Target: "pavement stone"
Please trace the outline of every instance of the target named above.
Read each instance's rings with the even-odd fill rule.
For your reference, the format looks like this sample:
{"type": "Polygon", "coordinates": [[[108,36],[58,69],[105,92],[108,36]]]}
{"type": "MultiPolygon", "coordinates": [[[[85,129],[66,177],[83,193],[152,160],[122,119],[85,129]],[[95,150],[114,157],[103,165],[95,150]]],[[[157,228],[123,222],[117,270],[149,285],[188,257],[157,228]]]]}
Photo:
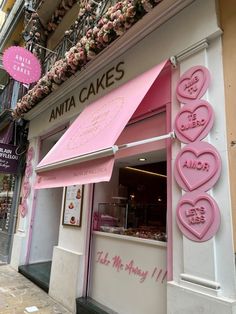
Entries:
{"type": "Polygon", "coordinates": [[[0,265],[0,314],[27,314],[26,307],[36,306],[39,310],[32,314],[73,314],[50,297],[50,296],[37,286],[26,278],[13,269],[10,265],[0,265]]]}

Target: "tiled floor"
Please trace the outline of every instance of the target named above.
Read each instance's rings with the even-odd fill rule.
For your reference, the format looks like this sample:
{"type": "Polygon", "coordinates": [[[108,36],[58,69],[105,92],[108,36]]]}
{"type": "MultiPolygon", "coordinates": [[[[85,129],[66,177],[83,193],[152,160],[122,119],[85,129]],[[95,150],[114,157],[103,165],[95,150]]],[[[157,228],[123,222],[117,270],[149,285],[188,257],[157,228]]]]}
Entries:
{"type": "Polygon", "coordinates": [[[27,314],[26,308],[29,307],[35,306],[39,309],[33,314],[72,314],[63,307],[57,303],[51,298],[45,292],[39,288],[26,278],[14,270],[8,265],[2,265],[0,268],[0,314],[27,314]]]}

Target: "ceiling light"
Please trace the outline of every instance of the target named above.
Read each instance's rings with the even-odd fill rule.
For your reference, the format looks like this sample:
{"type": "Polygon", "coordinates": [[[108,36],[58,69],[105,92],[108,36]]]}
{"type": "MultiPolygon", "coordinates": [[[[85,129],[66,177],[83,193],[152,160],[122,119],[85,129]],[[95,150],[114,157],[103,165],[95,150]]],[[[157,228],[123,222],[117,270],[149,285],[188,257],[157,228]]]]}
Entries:
{"type": "Polygon", "coordinates": [[[153,172],[140,169],[132,167],[127,166],[124,168],[129,170],[138,172],[150,175],[158,176],[160,177],[167,178],[167,175],[165,175],[158,173],[153,172]]]}
{"type": "Polygon", "coordinates": [[[139,158],[138,160],[142,162],[146,161],[148,159],[144,158],[139,158]]]}

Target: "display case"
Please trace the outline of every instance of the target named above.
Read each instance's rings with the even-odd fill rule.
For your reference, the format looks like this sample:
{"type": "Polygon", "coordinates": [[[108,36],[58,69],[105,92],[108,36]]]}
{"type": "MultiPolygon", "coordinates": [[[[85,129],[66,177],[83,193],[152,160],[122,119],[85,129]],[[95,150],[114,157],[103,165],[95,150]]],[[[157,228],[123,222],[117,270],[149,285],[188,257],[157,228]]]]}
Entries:
{"type": "Polygon", "coordinates": [[[165,223],[160,215],[160,211],[153,204],[140,205],[133,206],[127,203],[99,203],[97,209],[94,213],[93,218],[93,230],[96,231],[125,235],[147,239],[162,241],[166,241],[166,236],[165,223]]]}
{"type": "Polygon", "coordinates": [[[124,203],[120,203],[112,202],[110,203],[100,203],[98,204],[98,208],[96,212],[94,212],[93,227],[94,230],[99,231],[115,233],[123,233],[126,228],[127,230],[127,222],[128,204],[124,203]]]}

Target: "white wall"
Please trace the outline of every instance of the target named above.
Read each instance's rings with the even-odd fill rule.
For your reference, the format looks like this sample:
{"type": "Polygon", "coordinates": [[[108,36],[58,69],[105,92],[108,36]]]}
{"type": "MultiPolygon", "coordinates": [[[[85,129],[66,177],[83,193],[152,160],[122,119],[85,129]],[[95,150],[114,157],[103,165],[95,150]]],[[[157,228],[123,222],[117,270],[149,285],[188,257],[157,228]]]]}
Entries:
{"type": "MultiPolygon", "coordinates": [[[[59,226],[60,223],[61,209],[63,188],[57,188],[53,189],[45,189],[36,191],[37,195],[36,203],[34,220],[32,230],[32,241],[31,243],[29,263],[33,263],[38,262],[51,260],[53,252],[53,247],[58,244],[59,226]]],[[[54,142],[46,141],[42,141],[41,158],[49,151],[54,144],[54,142]]]]}
{"type": "Polygon", "coordinates": [[[36,209],[33,227],[32,241],[31,246],[29,263],[33,263],[38,262],[51,260],[53,252],[53,247],[58,244],[59,225],[60,221],[61,207],[62,194],[63,190],[62,188],[57,188],[55,189],[47,189],[38,191],[37,198],[36,209]]]}

